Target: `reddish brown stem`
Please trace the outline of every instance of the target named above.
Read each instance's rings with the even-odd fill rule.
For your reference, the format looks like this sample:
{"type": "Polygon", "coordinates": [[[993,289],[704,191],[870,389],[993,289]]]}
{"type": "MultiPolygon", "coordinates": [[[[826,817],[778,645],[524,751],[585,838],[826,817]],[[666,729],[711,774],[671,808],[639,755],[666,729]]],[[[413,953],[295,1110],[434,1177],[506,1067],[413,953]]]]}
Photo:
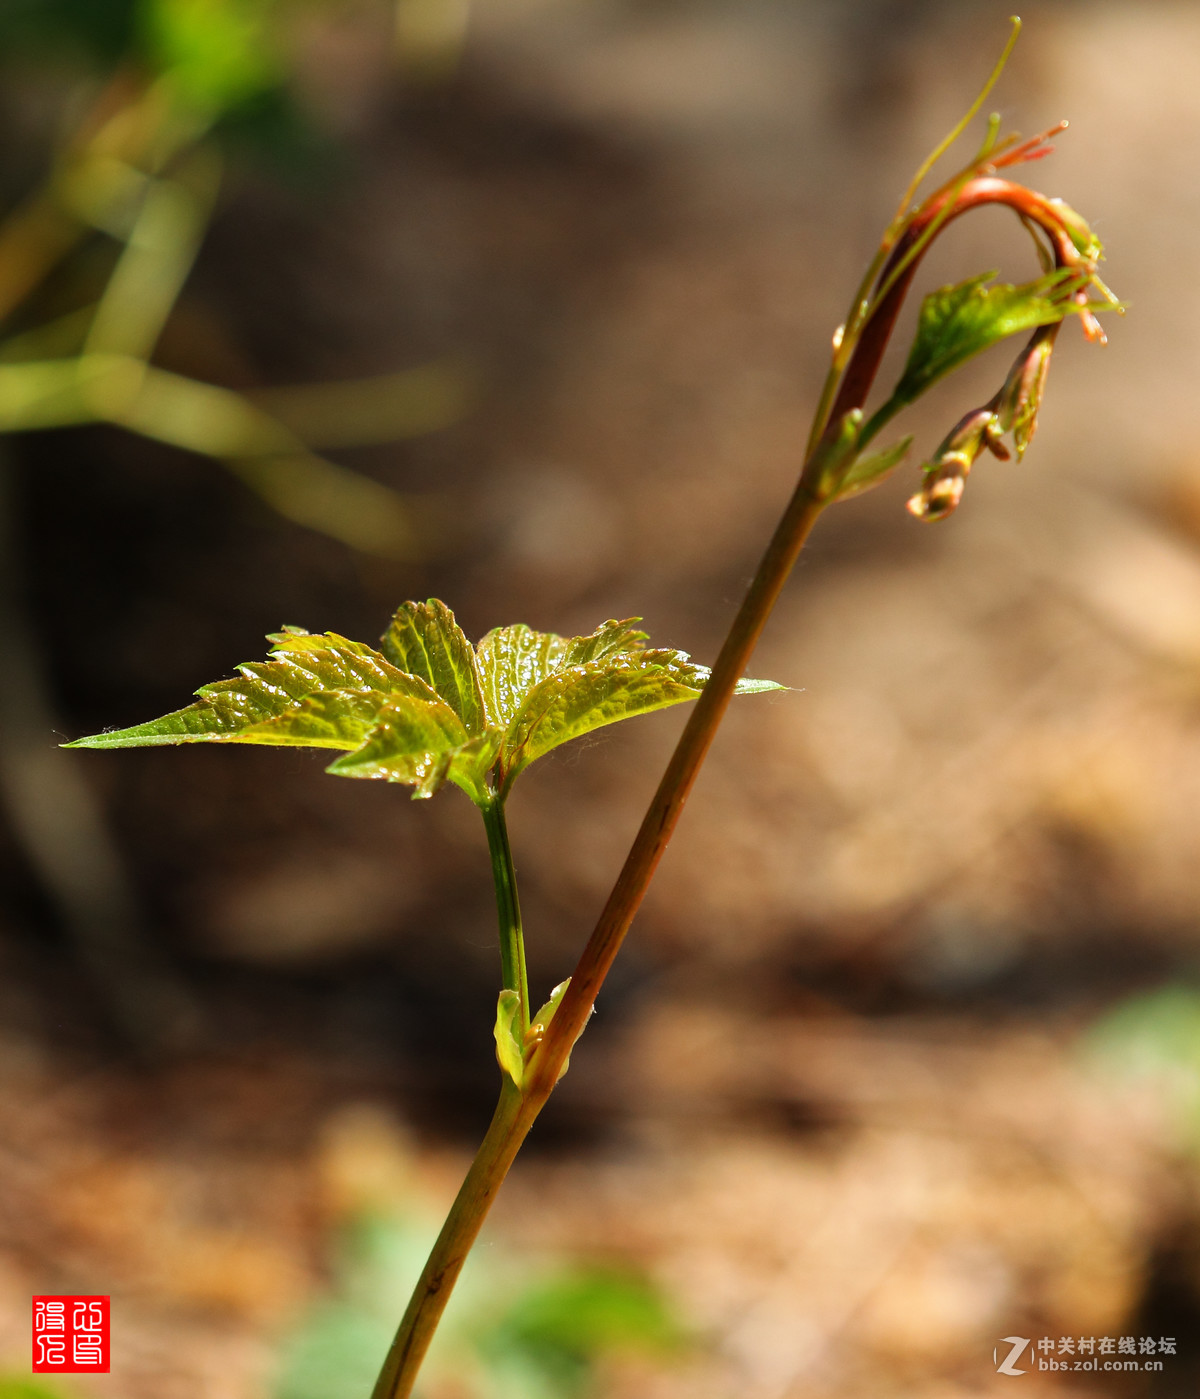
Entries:
{"type": "MultiPolygon", "coordinates": [[[[374,1392],[373,1399],[407,1399],[450,1292],[501,1183],[529,1129],[552,1092],[665,851],[733,692],[800,551],[825,503],[811,494],[802,477],[775,531],[700,698],[690,716],[603,911],[571,977],[570,986],[541,1043],[528,1062],[520,1091],[506,1079],[499,1107],[423,1273],[374,1392]]],[[[878,278],[881,289],[898,266],[903,268],[862,331],[841,383],[825,431],[832,432],[846,412],[862,407],[871,388],[902,303],[928,245],[918,246],[922,234],[941,216],[934,237],[954,218],[985,203],[1005,203],[1047,232],[1059,264],[1079,262],[1059,214],[1045,197],[994,175],[981,175],[938,193],[915,213],[878,278]]]]}
{"type": "MultiPolygon", "coordinates": [[[[990,203],[1004,204],[1042,228],[1048,234],[1058,267],[1079,260],[1062,224],[1062,219],[1045,196],[1001,177],[986,175],[973,178],[957,188],[951,188],[932,198],[915,214],[881,272],[876,285],[881,288],[937,218],[942,218],[938,233],[968,210],[990,203]],[[945,213],[947,201],[952,203],[945,213]]],[[[831,410],[826,431],[831,433],[847,412],[864,405],[872,387],[901,308],[920,263],[934,240],[930,240],[913,255],[865,325],[845,372],[831,410]]]]}
{"type": "Polygon", "coordinates": [[[547,1098],[574,1043],[590,1015],[594,999],[611,966],[675,828],[721,720],[783,586],[823,506],[812,498],[803,484],[797,487],[780,521],[713,668],[713,672],[691,714],[602,913],[572,975],[570,986],[532,1061],[530,1091],[547,1098]]]}
{"type": "MultiPolygon", "coordinates": [[[[532,1077],[538,1091],[548,1094],[571,1047],[586,1022],[591,1007],[657,867],[729,701],[791,567],[821,508],[801,486],[796,492],[775,533],[715,665],[712,676],[691,715],[599,921],[573,973],[569,989],[532,1063],[532,1077]]],[[[968,210],[989,203],[1003,203],[1046,230],[1060,265],[1076,256],[1057,213],[1044,196],[998,176],[978,176],[933,198],[915,214],[880,275],[880,287],[951,201],[937,232],[968,210]]],[[[829,419],[832,428],[846,412],[865,405],[904,298],[929,243],[908,262],[864,329],[846,371],[829,419]]]]}

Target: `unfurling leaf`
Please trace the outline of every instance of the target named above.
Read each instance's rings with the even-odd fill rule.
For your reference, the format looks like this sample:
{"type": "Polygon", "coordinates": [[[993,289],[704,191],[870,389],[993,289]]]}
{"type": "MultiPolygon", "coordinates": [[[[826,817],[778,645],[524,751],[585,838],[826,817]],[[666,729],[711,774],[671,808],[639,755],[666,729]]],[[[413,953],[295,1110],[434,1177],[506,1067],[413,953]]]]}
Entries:
{"type": "Polygon", "coordinates": [[[554,987],[547,1002],[542,1005],[531,1020],[531,1031],[536,1032],[539,1037],[550,1024],[570,984],[569,977],[554,987]]]}
{"type": "Polygon", "coordinates": [[[1054,344],[1054,328],[1049,328],[1036,335],[1012,367],[1000,394],[996,411],[999,428],[1011,433],[1017,460],[1021,461],[1034,435],[1054,344]]]}
{"type": "Polygon", "coordinates": [[[1010,335],[1060,321],[1067,315],[1082,309],[1072,296],[1086,287],[1090,279],[1085,271],[1061,268],[1025,285],[986,285],[996,273],[989,272],[931,293],[922,303],[916,335],[902,375],[892,395],[892,402],[912,403],[934,383],[972,357],[1010,335]]]}
{"type": "Polygon", "coordinates": [[[522,1085],[524,1073],[524,1058],[523,1049],[516,1032],[515,1025],[520,1008],[520,998],[517,992],[505,988],[499,993],[494,1031],[497,1059],[502,1070],[507,1073],[518,1088],[522,1085]]]}
{"type": "Polygon", "coordinates": [[[956,509],[962,497],[967,477],[974,463],[985,448],[1006,459],[1009,454],[999,440],[1001,427],[990,404],[966,414],[943,441],[932,459],[924,467],[922,488],[907,501],[908,511],[920,520],[931,521],[944,519],[956,509]]]}
{"type": "MultiPolygon", "coordinates": [[[[414,797],[428,797],[450,780],[481,806],[494,790],[506,791],[517,774],[538,757],[565,742],[617,720],[697,697],[710,673],[677,650],[647,650],[634,619],[607,622],[585,637],[566,638],[517,625],[494,629],[473,649],[445,604],[434,600],[400,606],[378,650],[332,633],[317,636],[292,626],[275,635],[269,660],[239,666],[239,676],[201,688],[192,706],[148,723],[83,739],[67,746],[100,748],[207,742],[289,745],[344,750],[327,771],[340,776],[381,779],[411,785],[414,797]]],[[[774,682],[742,680],[738,694],[780,689],[774,682]]]]}
{"type": "Polygon", "coordinates": [[[436,598],[424,603],[407,602],[398,609],[381,643],[385,657],[400,670],[421,677],[458,716],[469,735],[476,736],[485,729],[485,710],[474,650],[459,627],[451,610],[436,598]]]}
{"type": "Polygon", "coordinates": [[[459,718],[441,700],[423,706],[418,703],[403,701],[383,707],[362,746],[332,763],[327,770],[334,775],[364,778],[377,778],[414,786],[414,797],[431,797],[448,779],[456,783],[477,803],[484,801],[486,774],[494,762],[499,735],[494,731],[469,739],[459,718]]]}
{"type": "MultiPolygon", "coordinates": [[[[553,1019],[569,987],[572,978],[568,977],[553,988],[549,1000],[542,1005],[531,1021],[529,1030],[526,1032],[525,1041],[527,1052],[531,1052],[540,1042],[553,1019]]],[[[569,1053],[564,1059],[556,1081],[561,1080],[571,1066],[569,1053]]],[[[588,1020],[595,1012],[594,1004],[589,1011],[588,1020]]]]}
{"type": "Polygon", "coordinates": [[[843,500],[861,494],[879,484],[902,462],[912,444],[913,436],[909,435],[891,447],[880,452],[862,456],[854,460],[841,476],[836,495],[836,500],[843,500]]]}
{"type": "Polygon", "coordinates": [[[856,408],[847,412],[832,425],[805,466],[802,477],[803,483],[814,500],[824,503],[837,499],[840,485],[856,453],[863,425],[862,409],[856,408]]]}

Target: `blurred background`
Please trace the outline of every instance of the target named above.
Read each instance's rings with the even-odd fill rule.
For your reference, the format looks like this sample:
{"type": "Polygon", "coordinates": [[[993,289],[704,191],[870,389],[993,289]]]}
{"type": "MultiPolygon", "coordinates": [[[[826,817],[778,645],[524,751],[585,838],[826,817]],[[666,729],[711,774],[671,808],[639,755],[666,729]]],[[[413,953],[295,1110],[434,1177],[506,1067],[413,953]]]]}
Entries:
{"type": "MultiPolygon", "coordinates": [[[[422,1256],[491,1112],[497,961],[484,833],[459,792],[413,805],[401,789],[324,778],[319,754],[219,747],[66,755],[57,742],[178,708],[288,622],[373,641],[403,598],[443,597],[471,637],[512,620],[567,634],[641,614],[653,639],[710,661],[795,474],[834,328],[910,173],[976,93],[1006,38],[1006,8],[958,0],[0,0],[0,868],[0,1393],[8,1399],[352,1399],[364,1395],[422,1256]],[[29,1387],[29,1294],[112,1293],[112,1374],[29,1387]]],[[[1027,135],[1069,116],[1072,128],[1028,180],[1083,212],[1111,250],[1105,276],[1133,308],[1102,352],[1064,331],[1037,440],[1023,464],[981,464],[953,521],[924,527],[903,512],[916,469],[823,519],[752,668],[794,688],[735,707],[573,1065],[508,1183],[423,1390],[427,1399],[947,1399],[1007,1392],[1001,1337],[1177,1339],[1157,1374],[1025,1374],[1024,1389],[1047,1397],[1195,1395],[1200,1372],[1200,470],[1194,280],[1200,10],[1188,3],[1037,0],[993,106],[1027,135]]],[[[510,807],[536,997],[571,970],[684,718],[671,710],[561,752],[524,779],[510,807]]],[[[995,266],[1016,281],[1034,275],[1020,229],[991,213],[960,223],[930,259],[924,289],[995,266]]],[[[938,388],[911,418],[922,452],[1000,382],[1003,348],[938,388]]]]}

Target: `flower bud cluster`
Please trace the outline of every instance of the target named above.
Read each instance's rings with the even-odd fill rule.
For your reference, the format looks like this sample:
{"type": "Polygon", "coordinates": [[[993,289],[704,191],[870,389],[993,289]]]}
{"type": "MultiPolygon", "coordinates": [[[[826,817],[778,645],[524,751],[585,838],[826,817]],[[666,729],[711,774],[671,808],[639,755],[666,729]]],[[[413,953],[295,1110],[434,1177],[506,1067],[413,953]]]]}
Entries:
{"type": "Polygon", "coordinates": [[[1022,458],[1036,430],[1038,412],[1044,392],[1051,354],[1061,322],[1038,328],[1010,370],[1002,389],[989,403],[968,413],[956,424],[924,468],[925,478],[921,489],[908,500],[907,509],[922,520],[938,520],[952,513],[960,502],[971,467],[985,448],[1000,460],[1009,460],[1012,454],[1003,441],[1003,434],[1010,433],[1018,462],[1022,458]]]}
{"type": "MultiPolygon", "coordinates": [[[[1035,433],[1053,349],[1062,320],[1038,327],[1012,366],[999,393],[985,405],[968,413],[958,422],[925,465],[923,487],[906,502],[909,512],[923,520],[945,519],[959,504],[971,467],[985,448],[1004,461],[1012,455],[1001,439],[1010,433],[1017,460],[1021,460],[1035,433]]],[[[1060,200],[1047,198],[1027,188],[987,175],[965,184],[955,203],[1002,202],[1009,204],[1028,226],[1044,259],[1051,260],[1034,231],[1035,227],[1047,237],[1055,266],[1079,274],[1063,288],[1062,315],[1077,314],[1087,341],[1103,346],[1108,341],[1094,310],[1123,307],[1096,274],[1103,248],[1082,217],[1060,200]],[[1091,301],[1089,289],[1099,291],[1102,301],[1091,301]],[[972,184],[980,187],[970,194],[972,184]]]]}

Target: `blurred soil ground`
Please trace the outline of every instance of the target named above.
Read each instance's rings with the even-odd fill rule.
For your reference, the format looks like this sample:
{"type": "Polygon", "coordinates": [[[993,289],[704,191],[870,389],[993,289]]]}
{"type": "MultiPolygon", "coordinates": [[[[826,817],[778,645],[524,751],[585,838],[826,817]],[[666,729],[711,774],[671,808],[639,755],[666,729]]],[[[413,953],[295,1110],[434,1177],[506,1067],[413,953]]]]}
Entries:
{"type": "MultiPolygon", "coordinates": [[[[1008,1392],[992,1356],[1002,1336],[1177,1336],[1159,1376],[1024,1376],[1044,1399],[1194,1394],[1200,1381],[1200,1176],[1161,1099],[1104,1076],[1086,1055],[1087,1029],[1131,994],[1195,977],[1200,946],[1200,460],[1196,445],[1195,184],[1179,154],[1200,145],[1199,11],[1182,4],[1045,3],[1026,10],[1027,31],[998,99],[1027,133],[1069,116],[1073,128],[1030,180],[1085,212],[1111,247],[1111,283],[1134,307],[1103,353],[1064,333],[1040,433],[1024,464],[980,466],[956,519],[931,530],[902,512],[912,473],[824,520],[753,666],[794,689],[735,709],[575,1064],[499,1204],[491,1238],[538,1251],[634,1259],[662,1283],[699,1341],[679,1366],[613,1365],[608,1399],[956,1399],[1008,1392]]],[[[795,471],[832,329],[909,172],[969,99],[1004,38],[1003,13],[984,4],[612,3],[513,0],[480,8],[460,74],[441,87],[405,88],[377,58],[373,7],[321,37],[306,80],[348,153],[326,182],[305,187],[246,171],[232,185],[189,288],[192,321],[163,347],[166,361],[238,386],[374,373],[454,352],[477,369],[475,411],[439,435],[340,458],[427,502],[441,525],[427,561],[386,565],[279,521],[217,468],[108,431],[46,433],[10,444],[19,469],[29,596],[68,736],[173,710],[286,621],[372,639],[404,597],[443,596],[472,637],[509,620],[570,634],[637,612],[656,640],[710,659],[795,471]]],[[[306,754],[187,749],[79,758],[105,806],[163,962],[197,1015],[189,1045],[169,1057],[131,1051],[12,840],[0,847],[3,1037],[0,1043],[0,1361],[24,1366],[30,1292],[112,1292],[120,1364],[77,1392],[126,1399],[265,1399],[279,1338],[326,1281],[332,1179],[356,1151],[352,1112],[367,1104],[429,1199],[447,1202],[491,1108],[495,962],[483,835],[455,791],[415,806],[394,789],[326,780],[306,754]]],[[[510,811],[537,987],[566,974],[611,881],[681,720],[669,712],[564,753],[524,779],[510,811]]],[[[980,218],[940,248],[929,286],[999,264],[1020,280],[1029,258],[1012,230],[980,218]]],[[[914,416],[920,449],[995,385],[1000,359],[976,365],[914,416]]],[[[10,143],[49,126],[22,89],[8,100],[10,143]]]]}

